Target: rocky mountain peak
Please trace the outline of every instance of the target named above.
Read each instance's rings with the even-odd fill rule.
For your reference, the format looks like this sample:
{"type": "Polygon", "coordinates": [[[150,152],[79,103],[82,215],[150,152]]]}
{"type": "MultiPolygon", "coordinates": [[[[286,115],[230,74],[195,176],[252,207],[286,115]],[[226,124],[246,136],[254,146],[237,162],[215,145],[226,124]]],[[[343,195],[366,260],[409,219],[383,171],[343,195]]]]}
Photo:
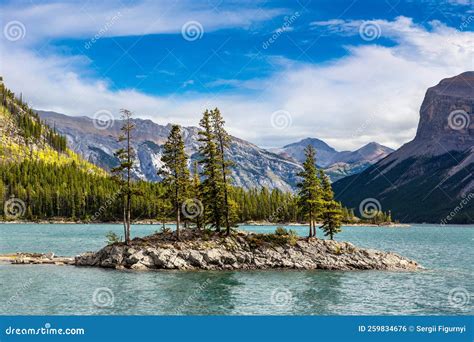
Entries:
{"type": "Polygon", "coordinates": [[[406,144],[387,158],[383,160],[383,164],[391,163],[392,167],[411,157],[426,156],[438,156],[451,151],[464,151],[474,145],[474,72],[468,71],[454,77],[444,79],[436,85],[428,89],[420,109],[420,118],[416,136],[412,141],[406,144]]]}
{"type": "Polygon", "coordinates": [[[467,71],[456,76],[449,78],[444,79],[439,82],[438,85],[432,87],[427,90],[429,91],[433,91],[441,95],[445,95],[459,97],[472,97],[474,89],[473,90],[474,78],[474,71],[467,71]]]}
{"type": "Polygon", "coordinates": [[[317,149],[318,150],[322,150],[332,152],[336,152],[336,150],[330,146],[325,142],[319,139],[315,138],[308,137],[298,142],[289,144],[284,146],[283,149],[285,149],[295,147],[299,147],[304,146],[304,148],[309,145],[310,145],[317,149]]]}
{"type": "Polygon", "coordinates": [[[420,120],[417,133],[415,140],[435,140],[441,143],[447,144],[450,149],[458,150],[463,149],[474,142],[474,120],[472,111],[474,106],[474,72],[467,72],[454,77],[445,79],[437,85],[428,89],[421,107],[420,114],[420,120]]]}

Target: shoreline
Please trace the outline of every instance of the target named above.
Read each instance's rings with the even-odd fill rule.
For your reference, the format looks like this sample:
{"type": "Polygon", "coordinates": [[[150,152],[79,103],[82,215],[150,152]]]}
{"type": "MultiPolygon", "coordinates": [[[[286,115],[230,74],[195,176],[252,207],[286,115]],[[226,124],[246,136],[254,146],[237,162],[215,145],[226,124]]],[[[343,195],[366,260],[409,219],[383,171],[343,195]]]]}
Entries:
{"type": "MultiPolygon", "coordinates": [[[[82,225],[112,225],[110,224],[119,225],[124,223],[120,221],[100,222],[66,221],[68,220],[50,220],[28,221],[22,221],[16,220],[14,221],[0,221],[0,225],[5,224],[29,224],[50,225],[59,224],[82,225]]],[[[379,224],[381,225],[366,223],[368,224],[360,223],[346,223],[341,225],[344,227],[369,227],[400,228],[408,228],[415,224],[423,224],[421,223],[401,223],[379,224]]],[[[308,227],[308,224],[290,222],[292,223],[281,223],[263,222],[252,221],[239,223],[238,226],[272,226],[276,227],[280,226],[291,227],[308,227]]],[[[132,225],[145,225],[162,226],[164,223],[151,220],[140,220],[132,223],[132,225]]],[[[177,222],[170,221],[165,223],[165,225],[175,225],[177,222]]],[[[427,223],[430,224],[436,225],[436,223],[427,223]]],[[[458,224],[461,225],[470,225],[468,224],[458,224]]],[[[320,222],[315,224],[320,225],[320,222]]]]}

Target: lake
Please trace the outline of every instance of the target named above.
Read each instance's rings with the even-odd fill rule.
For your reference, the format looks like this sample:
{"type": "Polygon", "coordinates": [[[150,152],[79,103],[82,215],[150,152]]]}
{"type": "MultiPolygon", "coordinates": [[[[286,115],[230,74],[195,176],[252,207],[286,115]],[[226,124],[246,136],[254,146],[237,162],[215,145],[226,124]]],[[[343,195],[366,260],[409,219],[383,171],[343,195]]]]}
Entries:
{"type": "MultiPolygon", "coordinates": [[[[345,227],[336,240],[350,241],[358,246],[396,252],[420,262],[427,270],[409,273],[377,271],[254,271],[170,271],[140,272],[48,265],[0,265],[0,315],[168,315],[172,314],[195,315],[452,315],[473,314],[474,273],[474,226],[413,225],[407,228],[345,227]]],[[[0,253],[18,252],[53,252],[58,255],[70,256],[99,249],[106,243],[105,234],[111,230],[122,236],[122,225],[0,224],[0,253]]],[[[135,224],[132,228],[132,236],[144,236],[158,230],[159,226],[135,224]]],[[[258,232],[272,232],[276,226],[242,226],[241,229],[258,232]]],[[[289,227],[303,236],[307,234],[307,227],[289,227]]]]}

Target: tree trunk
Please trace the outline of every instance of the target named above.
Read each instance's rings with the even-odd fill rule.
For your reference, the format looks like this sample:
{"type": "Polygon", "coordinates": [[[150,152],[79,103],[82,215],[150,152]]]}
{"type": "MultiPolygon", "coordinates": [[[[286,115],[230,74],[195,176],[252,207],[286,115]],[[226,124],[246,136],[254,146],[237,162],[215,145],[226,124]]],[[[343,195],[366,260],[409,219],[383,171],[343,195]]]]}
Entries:
{"type": "Polygon", "coordinates": [[[220,148],[221,158],[221,165],[223,177],[224,187],[224,200],[225,208],[224,212],[225,214],[226,234],[230,235],[229,211],[228,201],[228,197],[227,180],[225,166],[224,145],[224,143],[222,139],[222,137],[219,137],[220,148]]]}
{"type": "Polygon", "coordinates": [[[126,201],[124,197],[123,202],[123,216],[124,234],[124,239],[126,243],[127,241],[127,223],[126,206],[126,201]]]}
{"type": "Polygon", "coordinates": [[[131,197],[130,193],[128,193],[127,198],[127,246],[130,242],[130,237],[131,219],[131,197]]]}
{"type": "Polygon", "coordinates": [[[230,235],[230,231],[229,214],[228,200],[227,185],[225,173],[225,168],[224,170],[224,180],[225,194],[224,192],[225,198],[225,212],[226,234],[229,235],[230,235]]]}
{"type": "Polygon", "coordinates": [[[127,121],[127,163],[128,161],[127,168],[127,225],[126,240],[126,244],[128,245],[130,241],[130,235],[131,213],[131,155],[130,138],[131,140],[130,133],[130,118],[128,118],[127,121]]]}
{"type": "Polygon", "coordinates": [[[216,224],[216,232],[220,232],[221,225],[220,216],[218,210],[217,203],[214,207],[214,216],[216,224]]]}
{"type": "Polygon", "coordinates": [[[176,229],[177,239],[180,240],[180,215],[179,204],[177,204],[176,217],[176,229]]]}
{"type": "Polygon", "coordinates": [[[230,233],[229,212],[228,197],[227,180],[225,171],[224,154],[223,149],[222,152],[222,167],[224,186],[224,198],[225,210],[225,214],[226,234],[229,235],[230,235],[230,233]]]}
{"type": "Polygon", "coordinates": [[[175,193],[176,199],[175,197],[176,203],[176,231],[177,239],[180,240],[180,211],[179,200],[179,196],[178,185],[176,181],[175,188],[175,193]]]}
{"type": "Polygon", "coordinates": [[[200,216],[199,214],[196,218],[196,227],[199,231],[201,228],[201,223],[200,216]]]}

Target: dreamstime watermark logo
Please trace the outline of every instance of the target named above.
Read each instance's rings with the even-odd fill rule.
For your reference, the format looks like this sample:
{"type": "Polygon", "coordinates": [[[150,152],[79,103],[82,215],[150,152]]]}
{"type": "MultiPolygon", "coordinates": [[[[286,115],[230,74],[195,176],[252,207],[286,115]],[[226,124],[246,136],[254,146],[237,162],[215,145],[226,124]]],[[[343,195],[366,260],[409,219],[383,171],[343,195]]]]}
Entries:
{"type": "Polygon", "coordinates": [[[470,15],[467,19],[463,21],[459,27],[461,31],[465,31],[463,30],[465,29],[470,26],[470,25],[474,20],[474,16],[472,15],[470,15]]]}
{"type": "Polygon", "coordinates": [[[83,335],[86,333],[84,328],[53,328],[49,322],[38,328],[32,327],[16,327],[10,326],[5,329],[5,334],[8,335],[18,336],[51,335],[57,336],[58,335],[83,335]]]}
{"type": "Polygon", "coordinates": [[[207,279],[197,287],[190,296],[187,297],[175,310],[175,314],[177,315],[181,314],[184,309],[188,306],[191,305],[197,301],[198,301],[199,295],[206,290],[206,289],[210,284],[210,279],[207,279]]]}
{"type": "Polygon", "coordinates": [[[362,217],[367,218],[367,219],[374,218],[382,209],[381,203],[376,199],[374,198],[366,198],[360,203],[359,207],[359,211],[362,217]]]}
{"type": "Polygon", "coordinates": [[[468,205],[470,201],[474,199],[474,193],[470,192],[469,194],[461,196],[463,197],[461,201],[459,203],[445,218],[440,221],[441,225],[445,225],[447,224],[460,212],[468,205]]]}
{"type": "Polygon", "coordinates": [[[98,32],[88,41],[84,44],[84,48],[88,50],[89,49],[111,28],[115,23],[118,19],[122,17],[122,13],[119,11],[106,22],[104,26],[100,28],[98,32]]]}
{"type": "Polygon", "coordinates": [[[293,15],[289,16],[285,16],[284,21],[284,23],[280,27],[275,30],[271,37],[264,42],[262,44],[262,48],[266,50],[272,44],[285,32],[289,31],[291,29],[291,25],[296,21],[296,19],[300,17],[300,14],[297,10],[293,15]]]}
{"type": "Polygon", "coordinates": [[[271,298],[271,304],[279,307],[289,306],[293,302],[293,298],[292,294],[290,290],[285,288],[277,288],[272,291],[271,298]]]}
{"type": "Polygon", "coordinates": [[[466,289],[461,287],[459,287],[451,289],[448,295],[448,301],[450,305],[451,306],[455,308],[461,308],[468,305],[470,301],[470,294],[466,289]]]}
{"type": "Polygon", "coordinates": [[[119,197],[122,194],[120,190],[116,192],[112,195],[113,196],[108,197],[104,204],[101,205],[99,209],[95,212],[91,219],[92,221],[96,221],[116,200],[118,196],[119,197]]]}
{"type": "Polygon", "coordinates": [[[181,33],[183,38],[188,41],[195,41],[202,38],[204,33],[204,29],[201,23],[197,21],[188,21],[182,26],[181,33]]]}
{"type": "Polygon", "coordinates": [[[359,27],[359,34],[362,39],[366,41],[372,41],[377,39],[380,38],[381,34],[381,27],[376,22],[370,21],[364,21],[359,27]]]}
{"type": "Polygon", "coordinates": [[[291,114],[287,111],[283,110],[279,110],[274,112],[273,112],[271,116],[271,123],[272,127],[277,129],[282,130],[289,128],[292,124],[292,119],[291,114]]]}
{"type": "Polygon", "coordinates": [[[203,214],[204,209],[203,205],[201,201],[197,199],[188,199],[183,202],[181,209],[184,216],[189,219],[193,219],[203,214]]]}
{"type": "Polygon", "coordinates": [[[92,301],[95,306],[102,308],[108,307],[112,307],[114,303],[115,299],[113,291],[109,288],[105,287],[100,287],[95,290],[92,297],[92,301]]]}
{"type": "Polygon", "coordinates": [[[354,130],[351,136],[352,138],[356,138],[360,136],[371,127],[376,118],[375,115],[376,114],[370,114],[366,120],[357,128],[354,130]]]}
{"type": "Polygon", "coordinates": [[[463,130],[468,128],[470,124],[470,116],[466,111],[459,109],[460,110],[455,110],[450,113],[448,117],[448,125],[451,129],[456,130],[463,130]]]}
{"type": "Polygon", "coordinates": [[[279,206],[268,218],[268,222],[273,222],[277,221],[280,217],[281,214],[284,209],[284,207],[283,206],[279,206]]]}
{"type": "Polygon", "coordinates": [[[25,38],[26,34],[26,29],[25,25],[21,22],[16,20],[8,22],[4,27],[4,30],[3,30],[5,38],[10,41],[17,41],[22,39],[25,38]]]}
{"type": "Polygon", "coordinates": [[[101,130],[105,130],[112,127],[114,124],[114,118],[111,112],[107,110],[103,109],[96,112],[93,117],[93,126],[97,129],[101,130]]]}
{"type": "Polygon", "coordinates": [[[26,205],[24,201],[18,198],[12,197],[11,198],[4,202],[4,213],[7,219],[17,219],[21,217],[25,214],[26,210],[26,205]]]}
{"type": "Polygon", "coordinates": [[[20,302],[21,302],[21,298],[23,293],[28,291],[32,285],[33,283],[32,277],[25,282],[18,288],[17,289],[13,296],[12,296],[7,300],[6,305],[8,307],[15,303],[20,302]]]}

